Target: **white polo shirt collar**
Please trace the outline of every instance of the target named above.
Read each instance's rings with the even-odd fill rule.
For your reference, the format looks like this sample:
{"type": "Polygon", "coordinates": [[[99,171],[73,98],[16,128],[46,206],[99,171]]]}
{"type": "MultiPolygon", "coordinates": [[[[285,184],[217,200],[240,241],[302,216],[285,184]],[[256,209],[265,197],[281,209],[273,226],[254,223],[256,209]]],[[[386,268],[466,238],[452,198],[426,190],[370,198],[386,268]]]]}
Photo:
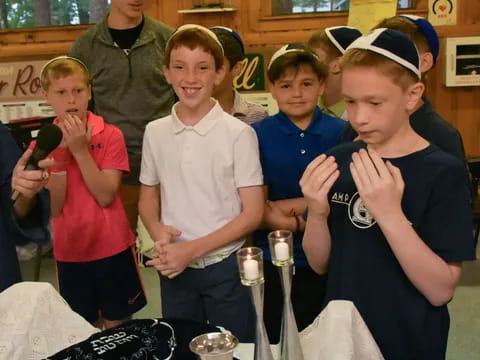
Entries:
{"type": "Polygon", "coordinates": [[[215,103],[211,109],[196,125],[192,126],[185,125],[178,117],[176,113],[176,107],[178,103],[174,105],[172,109],[173,127],[173,133],[176,135],[186,130],[191,130],[195,131],[198,135],[204,136],[215,126],[217,122],[221,120],[223,116],[223,110],[219,104],[216,100],[212,98],[215,103]]]}

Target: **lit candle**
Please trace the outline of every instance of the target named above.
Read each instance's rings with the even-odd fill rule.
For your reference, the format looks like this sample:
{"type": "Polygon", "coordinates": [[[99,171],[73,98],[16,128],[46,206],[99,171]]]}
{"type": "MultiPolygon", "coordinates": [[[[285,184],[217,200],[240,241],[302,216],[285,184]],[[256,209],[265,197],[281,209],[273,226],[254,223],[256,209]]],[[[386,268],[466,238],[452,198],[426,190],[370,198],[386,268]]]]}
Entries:
{"type": "Polygon", "coordinates": [[[275,255],[277,261],[285,261],[289,259],[290,257],[289,251],[289,247],[288,243],[284,242],[277,242],[274,247],[275,255]]]}
{"type": "Polygon", "coordinates": [[[246,280],[255,280],[259,278],[259,272],[258,261],[247,257],[247,258],[243,263],[244,275],[246,280]]]}

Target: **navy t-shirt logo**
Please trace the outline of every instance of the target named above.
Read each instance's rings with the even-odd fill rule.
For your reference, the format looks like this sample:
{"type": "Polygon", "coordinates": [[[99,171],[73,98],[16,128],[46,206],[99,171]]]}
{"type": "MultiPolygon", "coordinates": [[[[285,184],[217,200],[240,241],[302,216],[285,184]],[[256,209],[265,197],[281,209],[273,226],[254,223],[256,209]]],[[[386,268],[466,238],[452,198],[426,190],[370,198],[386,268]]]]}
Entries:
{"type": "Polygon", "coordinates": [[[349,203],[348,212],[349,218],[353,225],[359,228],[364,229],[372,227],[376,222],[364,204],[358,192],[356,192],[352,197],[349,203]]]}

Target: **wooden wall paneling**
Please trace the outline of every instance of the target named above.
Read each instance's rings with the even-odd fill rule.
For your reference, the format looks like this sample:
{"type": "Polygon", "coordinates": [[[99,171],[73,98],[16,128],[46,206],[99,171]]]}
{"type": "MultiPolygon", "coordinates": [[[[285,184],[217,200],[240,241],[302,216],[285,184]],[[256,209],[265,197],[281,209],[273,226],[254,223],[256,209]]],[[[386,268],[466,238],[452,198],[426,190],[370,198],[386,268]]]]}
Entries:
{"type": "MultiPolygon", "coordinates": [[[[191,9],[192,0],[149,0],[147,4],[146,13],[175,28],[184,23],[197,23],[207,26],[221,25],[233,28],[242,36],[247,49],[261,50],[267,54],[282,45],[293,42],[306,42],[312,32],[325,27],[347,24],[347,17],[346,13],[281,16],[271,16],[271,0],[232,0],[232,6],[238,11],[230,13],[197,14],[193,15],[179,14],[178,9],[191,9]]],[[[440,59],[436,67],[432,70],[427,82],[427,94],[440,114],[459,129],[464,139],[467,155],[480,157],[480,87],[456,87],[448,88],[443,85],[444,64],[443,59],[444,48],[442,43],[440,59]]],[[[88,26],[77,26],[55,27],[11,30],[0,30],[0,61],[13,61],[29,59],[41,59],[67,53],[72,43],[88,26]]],[[[480,36],[480,7],[477,0],[458,0],[458,14],[457,25],[436,27],[440,37],[480,36]]],[[[412,13],[426,17],[428,10],[428,0],[417,0],[417,6],[415,10],[400,11],[404,13],[412,13]]]]}
{"type": "Polygon", "coordinates": [[[68,53],[72,42],[89,27],[85,25],[79,25],[75,26],[55,27],[46,27],[23,29],[0,30],[0,61],[15,61],[29,59],[38,59],[61,55],[68,53]]]}
{"type": "Polygon", "coordinates": [[[178,27],[178,15],[177,11],[179,7],[179,2],[173,0],[155,1],[149,0],[151,1],[146,1],[145,13],[151,17],[158,20],[163,22],[174,28],[178,27]]]}
{"type": "Polygon", "coordinates": [[[464,24],[480,24],[480,10],[479,12],[480,2],[477,0],[457,0],[458,11],[457,12],[457,25],[464,24]]]}

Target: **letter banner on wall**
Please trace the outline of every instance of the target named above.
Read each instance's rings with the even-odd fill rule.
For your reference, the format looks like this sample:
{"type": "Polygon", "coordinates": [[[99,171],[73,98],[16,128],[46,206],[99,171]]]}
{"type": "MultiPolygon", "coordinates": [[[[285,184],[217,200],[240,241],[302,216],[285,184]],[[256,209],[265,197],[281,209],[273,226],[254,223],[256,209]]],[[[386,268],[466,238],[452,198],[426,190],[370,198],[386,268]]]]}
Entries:
{"type": "Polygon", "coordinates": [[[234,87],[239,91],[261,91],[265,90],[265,79],[264,58],[262,54],[258,53],[247,53],[244,60],[242,64],[242,68],[240,74],[234,78],[233,83],[234,87]]]}
{"type": "Polygon", "coordinates": [[[41,87],[39,75],[42,67],[46,61],[27,61],[23,62],[0,63],[0,121],[4,123],[25,118],[54,116],[52,108],[42,100],[41,87]]]}

